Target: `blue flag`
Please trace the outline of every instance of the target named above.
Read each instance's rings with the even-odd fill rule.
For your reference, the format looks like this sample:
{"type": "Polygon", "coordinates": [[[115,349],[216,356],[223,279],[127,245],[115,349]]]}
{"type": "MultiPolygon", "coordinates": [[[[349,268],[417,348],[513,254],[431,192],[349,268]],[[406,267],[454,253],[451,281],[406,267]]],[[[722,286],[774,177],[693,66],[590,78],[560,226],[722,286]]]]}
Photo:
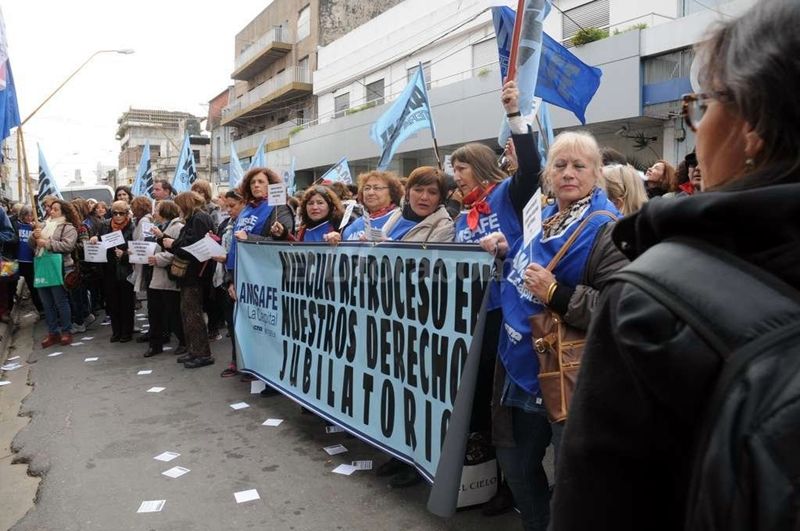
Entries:
{"type": "Polygon", "coordinates": [[[283,179],[287,189],[287,195],[291,196],[296,193],[295,170],[295,166],[296,160],[293,155],[291,162],[290,169],[283,171],[283,179]]]}
{"type": "MultiPolygon", "coordinates": [[[[572,111],[580,121],[585,124],[585,110],[599,87],[602,74],[600,69],[585,64],[567,49],[543,32],[541,55],[538,68],[538,76],[535,83],[534,95],[554,105],[572,111]]],[[[511,42],[515,17],[515,11],[508,7],[495,7],[492,11],[497,41],[502,83],[507,73],[511,42]]]]}
{"type": "Polygon", "coordinates": [[[153,180],[150,156],[150,149],[149,142],[147,142],[143,150],[138,168],[136,177],[132,187],[132,193],[134,197],[139,196],[144,196],[152,198],[153,188],[154,183],[153,180]]]}
{"type": "Polygon", "coordinates": [[[0,65],[0,85],[4,84],[4,88],[0,92],[0,141],[8,137],[11,129],[19,125],[21,121],[20,118],[16,92],[10,62],[7,60],[4,64],[0,65]]]}
{"type": "MultiPolygon", "coordinates": [[[[516,80],[519,91],[519,109],[523,116],[529,116],[533,111],[534,92],[536,87],[542,48],[543,28],[543,21],[550,9],[550,0],[526,0],[525,4],[517,57],[517,69],[516,80]]],[[[496,28],[498,48],[501,42],[506,43],[510,54],[512,39],[510,32],[513,36],[514,18],[510,18],[510,26],[507,18],[494,12],[499,8],[493,8],[493,19],[496,28]],[[498,18],[500,23],[498,29],[498,18]]],[[[500,145],[504,145],[510,134],[507,118],[503,117],[498,141],[500,145]]],[[[506,59],[506,71],[508,60],[506,59]]]]}
{"type": "Polygon", "coordinates": [[[322,181],[340,182],[346,184],[353,184],[352,177],[347,158],[343,157],[319,179],[322,181]]]}
{"type": "Polygon", "coordinates": [[[191,190],[191,186],[197,179],[197,175],[193,153],[190,147],[189,135],[187,133],[184,139],[172,184],[177,194],[191,190]]]}
{"type": "Polygon", "coordinates": [[[433,137],[435,133],[426,87],[422,65],[418,69],[411,81],[393,104],[373,125],[370,132],[371,139],[381,147],[381,155],[377,169],[384,170],[388,167],[397,148],[402,142],[412,134],[426,127],[430,127],[433,137]]]}
{"type": "Polygon", "coordinates": [[[538,111],[539,117],[540,134],[538,140],[538,150],[542,166],[545,166],[547,152],[554,140],[554,136],[550,118],[549,108],[546,102],[543,101],[540,106],[538,111]]]}
{"type": "Polygon", "coordinates": [[[244,171],[242,167],[233,143],[230,143],[230,150],[229,173],[229,188],[232,190],[237,188],[243,179],[244,171]]]}
{"type": "Polygon", "coordinates": [[[43,201],[46,196],[51,195],[63,199],[63,197],[58,187],[55,179],[46,162],[41,146],[38,146],[39,170],[39,183],[37,199],[37,207],[39,219],[44,218],[44,206],[43,201]]]}
{"type": "Polygon", "coordinates": [[[252,169],[256,167],[266,167],[266,150],[265,146],[266,142],[266,135],[262,140],[258,147],[256,152],[252,158],[248,170],[252,169]]]}

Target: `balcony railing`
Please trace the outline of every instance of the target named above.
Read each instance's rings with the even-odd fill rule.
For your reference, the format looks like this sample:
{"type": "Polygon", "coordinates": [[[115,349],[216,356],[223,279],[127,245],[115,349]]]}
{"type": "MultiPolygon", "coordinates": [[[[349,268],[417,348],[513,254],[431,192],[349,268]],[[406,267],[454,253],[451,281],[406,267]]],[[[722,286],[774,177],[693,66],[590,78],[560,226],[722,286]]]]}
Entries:
{"type": "Polygon", "coordinates": [[[256,150],[261,143],[266,137],[265,145],[276,141],[288,139],[292,130],[300,125],[297,121],[291,120],[268,129],[234,141],[234,146],[237,153],[242,153],[251,150],[256,150]]]}
{"type": "Polygon", "coordinates": [[[277,97],[273,95],[288,85],[295,83],[311,84],[311,74],[307,68],[294,67],[290,67],[266,81],[262,84],[236,100],[232,103],[224,108],[222,112],[223,123],[234,115],[255,105],[261,102],[265,103],[277,97]]]}
{"type": "Polygon", "coordinates": [[[257,56],[275,43],[293,44],[293,35],[289,29],[280,27],[274,27],[243,50],[235,59],[235,70],[237,70],[257,56]]]}

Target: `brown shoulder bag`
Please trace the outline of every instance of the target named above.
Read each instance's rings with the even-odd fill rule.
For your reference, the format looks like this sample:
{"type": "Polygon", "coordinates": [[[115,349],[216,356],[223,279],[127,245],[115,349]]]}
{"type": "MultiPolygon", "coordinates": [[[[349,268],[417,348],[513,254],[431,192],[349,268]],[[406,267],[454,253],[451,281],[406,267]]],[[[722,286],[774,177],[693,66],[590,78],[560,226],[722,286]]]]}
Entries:
{"type": "MultiPolygon", "coordinates": [[[[560,315],[545,307],[543,311],[530,318],[532,332],[533,346],[539,361],[539,370],[538,379],[543,402],[550,421],[556,423],[566,420],[569,407],[575,387],[585,344],[585,331],[572,327],[565,323],[560,315]]],[[[600,210],[594,212],[585,218],[546,267],[551,273],[593,217],[603,215],[616,219],[613,212],[600,210]]]]}

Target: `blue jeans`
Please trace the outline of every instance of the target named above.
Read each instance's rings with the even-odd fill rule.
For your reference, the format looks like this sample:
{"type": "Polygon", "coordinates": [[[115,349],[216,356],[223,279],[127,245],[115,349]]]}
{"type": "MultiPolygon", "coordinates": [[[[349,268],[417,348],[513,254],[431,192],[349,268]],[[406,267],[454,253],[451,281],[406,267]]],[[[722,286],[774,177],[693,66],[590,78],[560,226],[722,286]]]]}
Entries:
{"type": "Polygon", "coordinates": [[[71,315],[70,304],[67,292],[63,286],[52,286],[37,289],[45,311],[45,316],[49,333],[54,334],[69,333],[71,326],[71,315]]]}
{"type": "Polygon", "coordinates": [[[496,455],[522,517],[524,531],[545,531],[548,525],[550,513],[549,509],[550,497],[548,480],[542,462],[545,452],[551,441],[551,429],[549,421],[544,414],[526,412],[519,408],[512,407],[513,434],[516,446],[512,448],[496,447],[496,455]]]}
{"type": "Polygon", "coordinates": [[[82,286],[80,286],[70,291],[69,298],[73,322],[79,325],[84,324],[86,318],[90,312],[88,289],[82,286]]]}

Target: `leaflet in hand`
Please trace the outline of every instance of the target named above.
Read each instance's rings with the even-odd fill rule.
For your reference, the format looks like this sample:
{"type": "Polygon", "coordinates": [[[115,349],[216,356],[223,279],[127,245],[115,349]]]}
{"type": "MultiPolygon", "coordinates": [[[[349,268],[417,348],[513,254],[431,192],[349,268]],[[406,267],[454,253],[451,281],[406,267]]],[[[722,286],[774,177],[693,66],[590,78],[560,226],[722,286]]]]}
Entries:
{"type": "Polygon", "coordinates": [[[125,240],[121,230],[117,230],[104,235],[100,237],[106,249],[108,249],[119,246],[125,244],[125,240]]]}
{"type": "Polygon", "coordinates": [[[84,245],[84,257],[86,262],[93,263],[107,263],[106,247],[103,242],[92,243],[86,242],[84,245]]]}
{"type": "Polygon", "coordinates": [[[133,264],[148,264],[148,257],[154,255],[157,245],[155,242],[138,241],[130,241],[128,247],[130,253],[129,258],[129,262],[133,264]]]}
{"type": "Polygon", "coordinates": [[[204,262],[214,257],[225,256],[226,252],[223,247],[208,235],[207,234],[204,238],[193,244],[182,248],[193,255],[199,262],[204,262]]]}

